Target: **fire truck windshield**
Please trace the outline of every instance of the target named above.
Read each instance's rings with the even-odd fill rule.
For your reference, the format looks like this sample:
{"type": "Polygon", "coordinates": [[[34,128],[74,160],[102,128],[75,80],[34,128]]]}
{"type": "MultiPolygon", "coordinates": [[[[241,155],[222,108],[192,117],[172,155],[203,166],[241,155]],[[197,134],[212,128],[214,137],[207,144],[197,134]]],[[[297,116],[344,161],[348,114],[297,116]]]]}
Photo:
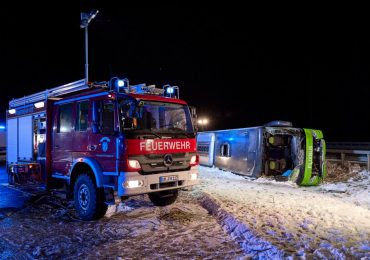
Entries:
{"type": "Polygon", "coordinates": [[[194,133],[190,112],[188,106],[180,104],[152,101],[142,101],[136,102],[133,100],[122,100],[120,103],[120,112],[121,122],[124,130],[142,130],[142,132],[149,132],[159,134],[163,133],[170,134],[172,133],[177,134],[183,133],[185,135],[194,133]]]}

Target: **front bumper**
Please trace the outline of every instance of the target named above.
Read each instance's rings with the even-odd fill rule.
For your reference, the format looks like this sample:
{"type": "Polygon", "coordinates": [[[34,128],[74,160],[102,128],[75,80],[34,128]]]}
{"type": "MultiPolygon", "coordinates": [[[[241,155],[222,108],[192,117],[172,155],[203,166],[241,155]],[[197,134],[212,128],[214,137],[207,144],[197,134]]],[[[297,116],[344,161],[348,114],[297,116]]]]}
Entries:
{"type": "Polygon", "coordinates": [[[175,189],[179,189],[199,184],[198,166],[193,166],[190,170],[186,171],[172,172],[161,173],[146,175],[142,175],[137,172],[120,172],[118,179],[118,196],[129,196],[161,191],[175,189]],[[127,187],[127,183],[131,181],[140,184],[139,187],[127,187]],[[167,178],[168,179],[173,179],[173,175],[177,177],[175,181],[169,181],[161,182],[161,179],[167,178]],[[191,179],[194,174],[198,177],[195,179],[191,179]]]}

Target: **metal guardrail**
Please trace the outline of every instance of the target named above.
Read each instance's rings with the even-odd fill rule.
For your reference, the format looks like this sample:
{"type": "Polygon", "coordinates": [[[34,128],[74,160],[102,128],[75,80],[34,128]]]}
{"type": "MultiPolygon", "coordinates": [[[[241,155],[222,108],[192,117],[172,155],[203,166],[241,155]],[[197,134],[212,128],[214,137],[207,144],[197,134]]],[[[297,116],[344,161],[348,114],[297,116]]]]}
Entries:
{"type": "Polygon", "coordinates": [[[370,143],[368,142],[328,142],[327,144],[327,148],[329,149],[333,149],[350,150],[370,150],[370,143]]]}
{"type": "Polygon", "coordinates": [[[357,143],[349,142],[328,142],[327,147],[326,159],[329,161],[340,162],[343,167],[347,163],[349,167],[352,163],[365,164],[369,172],[370,170],[370,143],[364,142],[355,142],[357,143]]]}

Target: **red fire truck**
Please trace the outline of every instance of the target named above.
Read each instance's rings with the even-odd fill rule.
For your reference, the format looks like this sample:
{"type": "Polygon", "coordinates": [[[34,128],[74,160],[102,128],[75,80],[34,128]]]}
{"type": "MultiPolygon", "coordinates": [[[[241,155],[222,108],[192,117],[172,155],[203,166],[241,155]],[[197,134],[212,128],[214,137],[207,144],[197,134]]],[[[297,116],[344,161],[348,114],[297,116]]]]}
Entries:
{"type": "Polygon", "coordinates": [[[128,80],[115,77],[106,82],[92,83],[86,84],[84,79],[10,101],[7,113],[7,171],[10,184],[19,186],[26,185],[37,185],[46,189],[65,190],[69,198],[74,200],[76,210],[80,218],[84,220],[96,219],[104,215],[109,204],[115,202],[115,196],[126,198],[134,195],[147,194],[152,202],[158,206],[169,205],[175,201],[180,189],[198,184],[198,174],[197,167],[199,159],[196,150],[195,130],[193,125],[195,114],[183,100],[179,99],[179,87],[166,85],[162,88],[157,88],[153,85],[130,85],[128,80]]]}

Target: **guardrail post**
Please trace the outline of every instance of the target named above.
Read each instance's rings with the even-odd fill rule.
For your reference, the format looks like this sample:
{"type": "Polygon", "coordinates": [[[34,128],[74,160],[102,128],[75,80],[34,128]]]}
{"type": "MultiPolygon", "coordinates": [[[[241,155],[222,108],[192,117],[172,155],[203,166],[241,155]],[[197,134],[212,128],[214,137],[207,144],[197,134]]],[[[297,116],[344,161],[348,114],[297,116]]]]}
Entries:
{"type": "Polygon", "coordinates": [[[341,152],[341,166],[344,167],[345,153],[341,152]]]}

